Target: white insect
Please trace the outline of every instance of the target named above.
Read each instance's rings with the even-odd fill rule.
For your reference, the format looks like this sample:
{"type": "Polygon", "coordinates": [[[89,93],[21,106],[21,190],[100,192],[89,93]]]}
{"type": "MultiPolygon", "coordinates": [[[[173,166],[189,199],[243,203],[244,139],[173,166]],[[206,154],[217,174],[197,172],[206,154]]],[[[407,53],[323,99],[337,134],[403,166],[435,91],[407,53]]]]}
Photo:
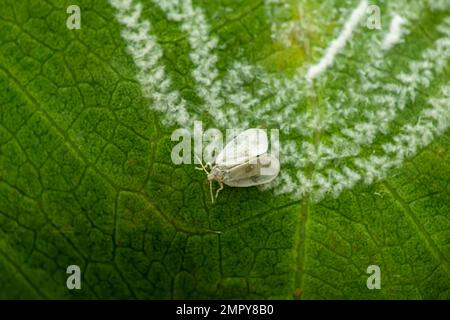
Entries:
{"type": "Polygon", "coordinates": [[[268,147],[268,139],[265,131],[261,129],[253,129],[246,130],[230,141],[214,160],[213,165],[207,164],[210,168],[209,173],[203,164],[199,169],[205,171],[210,185],[211,200],[214,204],[214,199],[218,197],[219,192],[224,188],[224,184],[233,187],[249,187],[268,183],[277,177],[280,170],[280,164],[278,159],[274,156],[267,153],[268,147]],[[221,187],[216,191],[215,197],[213,197],[212,184],[213,181],[217,181],[221,187]]]}

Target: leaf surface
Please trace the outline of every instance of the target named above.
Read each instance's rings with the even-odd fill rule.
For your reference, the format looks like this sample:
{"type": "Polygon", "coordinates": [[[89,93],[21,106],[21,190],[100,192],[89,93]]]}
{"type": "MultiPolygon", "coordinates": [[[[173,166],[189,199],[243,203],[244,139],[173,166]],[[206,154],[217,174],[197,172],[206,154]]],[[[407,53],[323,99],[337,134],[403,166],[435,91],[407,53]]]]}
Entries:
{"type": "Polygon", "coordinates": [[[118,15],[119,1],[81,1],[81,30],[66,29],[68,1],[0,1],[0,275],[0,298],[171,298],[394,299],[450,299],[449,141],[448,132],[450,96],[449,82],[450,34],[449,10],[446,1],[415,1],[415,6],[399,0],[397,6],[380,0],[382,29],[369,30],[362,21],[322,75],[309,84],[304,79],[309,67],[320,62],[331,42],[338,38],[359,1],[247,1],[243,2],[199,0],[182,8],[169,6],[178,1],[141,1],[140,21],[151,24],[146,41],[153,36],[162,55],[151,52],[164,69],[164,79],[170,79],[170,89],[164,89],[152,71],[142,69],[130,48],[130,38],[118,15]],[[203,121],[204,128],[253,127],[280,128],[282,175],[272,189],[225,188],[214,205],[210,203],[207,177],[191,165],[173,165],[170,156],[174,144],[169,137],[185,118],[191,131],[194,118],[203,121]],[[385,52],[380,47],[395,13],[408,20],[400,42],[385,52]],[[82,291],[66,289],[66,267],[79,264],[82,272],[82,291]],[[382,277],[380,291],[366,288],[367,266],[380,265],[382,277]],[[175,92],[185,109],[167,109],[168,94],[175,92]],[[191,8],[199,11],[181,18],[174,13],[191,8]],[[209,37],[205,43],[201,31],[209,37]],[[351,172],[359,176],[351,181],[351,172]]]}

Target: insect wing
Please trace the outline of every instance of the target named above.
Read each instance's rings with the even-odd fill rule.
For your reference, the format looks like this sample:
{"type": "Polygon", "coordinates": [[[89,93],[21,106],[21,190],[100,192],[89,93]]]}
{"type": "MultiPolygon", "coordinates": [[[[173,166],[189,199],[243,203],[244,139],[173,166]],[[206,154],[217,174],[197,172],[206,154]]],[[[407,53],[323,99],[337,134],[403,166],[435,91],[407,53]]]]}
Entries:
{"type": "Polygon", "coordinates": [[[222,167],[231,168],[235,166],[249,161],[250,159],[266,153],[268,148],[268,141],[266,132],[261,129],[252,128],[241,133],[228,143],[215,159],[214,163],[222,167]]]}
{"type": "Polygon", "coordinates": [[[233,187],[249,187],[263,184],[271,182],[272,180],[276,178],[280,170],[280,164],[278,158],[266,153],[244,163],[227,170],[223,182],[227,185],[233,187]],[[258,161],[253,161],[255,159],[258,161]]]}

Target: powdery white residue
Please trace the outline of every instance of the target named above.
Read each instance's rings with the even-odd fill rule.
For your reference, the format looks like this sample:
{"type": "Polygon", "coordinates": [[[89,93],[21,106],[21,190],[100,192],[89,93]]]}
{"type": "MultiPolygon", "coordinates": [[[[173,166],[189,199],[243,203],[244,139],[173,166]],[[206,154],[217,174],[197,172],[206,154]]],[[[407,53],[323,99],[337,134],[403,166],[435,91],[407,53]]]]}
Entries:
{"type": "Polygon", "coordinates": [[[164,66],[161,60],[163,55],[163,51],[155,36],[150,34],[152,27],[149,21],[141,21],[142,4],[138,3],[134,4],[132,0],[109,0],[110,4],[117,10],[116,18],[124,27],[121,34],[126,43],[128,52],[130,53],[138,70],[137,79],[141,85],[144,96],[152,100],[152,108],[159,112],[174,116],[172,117],[163,117],[163,122],[170,125],[177,124],[185,126],[195,120],[195,117],[190,116],[186,108],[187,104],[177,90],[171,90],[172,84],[170,77],[166,74],[164,66]]]}
{"type": "Polygon", "coordinates": [[[389,50],[390,49],[401,41],[404,33],[402,27],[406,22],[406,20],[402,17],[398,15],[395,15],[392,19],[390,26],[389,32],[386,35],[384,39],[382,44],[382,48],[385,50],[389,50]]]}
{"type": "Polygon", "coordinates": [[[332,41],[331,45],[327,48],[325,54],[319,62],[319,63],[310,67],[307,73],[307,79],[311,81],[313,80],[327,70],[334,62],[336,55],[343,49],[350,38],[351,38],[352,34],[361,21],[365,16],[368,6],[368,2],[365,0],[363,0],[353,12],[350,18],[345,25],[344,28],[340,34],[336,39],[332,41]]]}

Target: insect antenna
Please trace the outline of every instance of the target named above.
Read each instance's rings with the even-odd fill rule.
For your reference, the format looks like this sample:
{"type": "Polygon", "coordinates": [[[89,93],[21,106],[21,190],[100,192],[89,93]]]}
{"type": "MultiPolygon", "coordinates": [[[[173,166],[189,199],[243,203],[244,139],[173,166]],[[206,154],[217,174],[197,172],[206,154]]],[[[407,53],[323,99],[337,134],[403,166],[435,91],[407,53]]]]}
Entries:
{"type": "MultiPolygon", "coordinates": [[[[194,154],[195,156],[199,162],[201,166],[201,168],[196,167],[196,169],[203,170],[208,175],[209,173],[203,164],[201,160],[195,152],[194,154]]],[[[210,194],[212,203],[214,203],[214,199],[212,186],[212,182],[211,180],[207,180],[209,181],[210,190],[210,194]]]]}
{"type": "Polygon", "coordinates": [[[196,169],[200,170],[204,170],[206,174],[210,174],[209,173],[203,164],[201,160],[197,155],[198,154],[194,154],[198,161],[199,161],[201,168],[196,167],[196,169]]]}

